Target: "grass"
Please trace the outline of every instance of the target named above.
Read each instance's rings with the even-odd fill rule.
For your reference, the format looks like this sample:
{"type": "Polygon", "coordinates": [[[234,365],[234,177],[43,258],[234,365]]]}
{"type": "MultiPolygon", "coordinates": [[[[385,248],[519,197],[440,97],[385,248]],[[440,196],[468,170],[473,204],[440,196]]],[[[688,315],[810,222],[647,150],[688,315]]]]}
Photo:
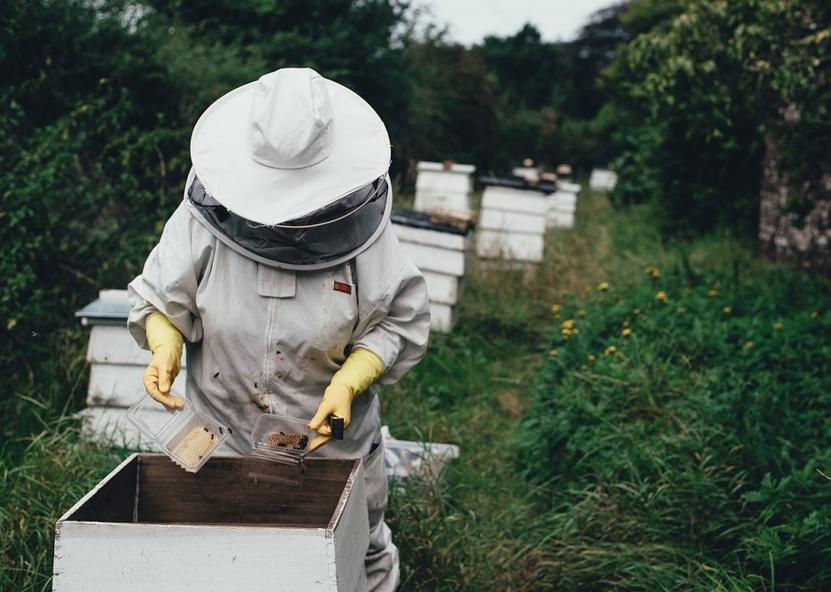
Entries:
{"type": "MultiPolygon", "coordinates": [[[[827,298],[827,285],[754,261],[748,248],[725,237],[711,237],[692,243],[667,243],[656,233],[648,206],[613,211],[604,197],[588,193],[580,199],[577,229],[548,233],[545,260],[534,273],[474,267],[466,282],[459,327],[450,335],[434,335],[426,358],[402,382],[382,393],[383,417],[395,437],[453,442],[461,445],[461,458],[449,465],[442,481],[393,489],[387,516],[402,552],[403,590],[720,590],[775,589],[806,589],[822,580],[826,499],[815,465],[826,460],[827,409],[819,372],[831,352],[806,309],[829,310],[828,300],[795,299],[793,285],[817,299],[827,298]],[[747,386],[752,383],[800,385],[813,404],[789,402],[787,417],[777,417],[783,396],[747,386]],[[580,334],[564,341],[560,326],[568,314],[576,319],[580,334]],[[683,293],[690,315],[668,325],[683,293]],[[670,294],[669,306],[656,309],[655,292],[663,288],[670,294]],[[716,277],[721,282],[720,301],[705,295],[716,277]],[[622,324],[628,317],[635,334],[624,342],[622,324]],[[646,265],[663,271],[660,281],[644,275],[646,265]],[[635,323],[627,316],[637,305],[646,313],[635,323]],[[603,357],[602,352],[615,343],[620,354],[603,357]],[[774,331],[774,309],[785,327],[774,331]],[[559,320],[550,311],[554,303],[562,305],[559,320]],[[806,443],[806,434],[817,435],[813,447],[806,443]],[[610,283],[609,291],[597,291],[601,281],[610,283]],[[722,307],[733,308],[726,324],[722,307]],[[803,545],[818,542],[808,555],[803,545]]],[[[48,358],[4,407],[6,442],[0,456],[0,590],[47,590],[50,585],[53,526],[56,518],[125,454],[81,442],[69,412],[81,406],[86,379],[81,330],[52,338],[48,358]]]]}

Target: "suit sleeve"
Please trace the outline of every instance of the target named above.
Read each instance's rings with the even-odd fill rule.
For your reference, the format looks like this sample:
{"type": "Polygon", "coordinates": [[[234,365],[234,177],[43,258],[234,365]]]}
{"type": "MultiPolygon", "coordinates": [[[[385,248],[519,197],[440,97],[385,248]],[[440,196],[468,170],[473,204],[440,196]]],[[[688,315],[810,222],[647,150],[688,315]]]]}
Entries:
{"type": "MultiPolygon", "coordinates": [[[[429,303],[425,281],[422,275],[412,262],[401,253],[398,261],[401,265],[392,282],[373,305],[368,314],[360,321],[354,347],[363,347],[373,352],[383,361],[385,370],[378,382],[382,384],[391,384],[396,382],[422,358],[427,349],[430,327],[430,314],[429,303]]],[[[394,246],[398,248],[397,239],[394,246]]]]}
{"type": "Polygon", "coordinates": [[[128,327],[131,334],[140,347],[147,349],[146,328],[147,317],[153,312],[158,311],[164,314],[183,335],[187,342],[199,342],[203,336],[202,327],[196,303],[196,293],[201,276],[211,256],[213,243],[212,238],[193,217],[183,201],[167,222],[158,243],[149,254],[142,271],[128,286],[128,296],[132,307],[128,317],[128,327]]]}

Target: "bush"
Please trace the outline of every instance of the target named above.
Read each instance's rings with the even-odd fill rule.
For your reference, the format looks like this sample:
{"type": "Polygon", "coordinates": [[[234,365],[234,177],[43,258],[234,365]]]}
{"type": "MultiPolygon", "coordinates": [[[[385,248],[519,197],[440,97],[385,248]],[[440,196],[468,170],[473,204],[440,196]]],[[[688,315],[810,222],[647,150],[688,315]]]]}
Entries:
{"type": "Polygon", "coordinates": [[[551,542],[545,551],[552,564],[570,566],[560,574],[560,589],[589,588],[601,580],[610,588],[649,590],[676,587],[691,589],[826,589],[831,583],[831,567],[825,559],[831,547],[831,483],[818,471],[831,468],[831,345],[827,339],[831,325],[829,283],[782,269],[735,266],[734,271],[704,276],[688,266],[621,290],[596,291],[590,298],[564,306],[551,339],[549,358],[540,374],[534,402],[522,420],[520,462],[529,480],[546,484],[547,494],[540,496],[541,511],[550,511],[551,542]]]}

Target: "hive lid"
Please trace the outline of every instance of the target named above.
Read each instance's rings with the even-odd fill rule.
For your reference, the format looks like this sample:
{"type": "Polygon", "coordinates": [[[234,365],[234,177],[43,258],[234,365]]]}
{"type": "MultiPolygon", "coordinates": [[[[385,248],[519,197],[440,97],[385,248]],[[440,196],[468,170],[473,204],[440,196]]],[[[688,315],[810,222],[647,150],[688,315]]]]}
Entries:
{"type": "Polygon", "coordinates": [[[547,181],[541,181],[535,184],[530,184],[524,179],[516,177],[512,178],[508,177],[480,176],[478,180],[482,185],[489,186],[496,186],[524,190],[540,192],[544,194],[554,193],[557,189],[556,183],[547,181]]]}
{"type": "Polygon", "coordinates": [[[126,290],[103,290],[99,292],[99,297],[82,308],[75,313],[75,317],[80,319],[81,323],[85,326],[89,325],[104,324],[122,325],[126,323],[131,306],[128,300],[126,290]]]}
{"type": "Polygon", "coordinates": [[[394,208],[391,215],[391,220],[394,224],[435,231],[462,236],[466,236],[469,232],[469,228],[464,230],[455,225],[437,222],[435,216],[427,212],[419,212],[394,208]]]}

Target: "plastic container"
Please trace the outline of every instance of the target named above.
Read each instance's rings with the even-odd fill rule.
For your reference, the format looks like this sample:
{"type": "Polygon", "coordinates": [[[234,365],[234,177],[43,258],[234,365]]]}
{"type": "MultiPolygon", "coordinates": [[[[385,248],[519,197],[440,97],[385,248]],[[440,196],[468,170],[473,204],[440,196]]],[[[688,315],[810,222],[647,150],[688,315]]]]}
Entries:
{"type": "Polygon", "coordinates": [[[153,443],[174,462],[188,472],[196,473],[219,448],[229,435],[229,429],[213,418],[201,412],[196,412],[185,398],[171,390],[171,394],[183,400],[184,408],[168,412],[170,417],[159,427],[154,429],[144,420],[148,413],[160,409],[161,405],[148,395],[143,395],[128,409],[127,418],[149,441],[153,443]]]}
{"type": "Polygon", "coordinates": [[[262,414],[255,422],[252,434],[252,448],[243,465],[244,475],[255,482],[260,481],[276,482],[294,485],[302,484],[305,471],[304,460],[309,451],[309,446],[318,433],[309,429],[306,421],[274,414],[262,414]]]}

